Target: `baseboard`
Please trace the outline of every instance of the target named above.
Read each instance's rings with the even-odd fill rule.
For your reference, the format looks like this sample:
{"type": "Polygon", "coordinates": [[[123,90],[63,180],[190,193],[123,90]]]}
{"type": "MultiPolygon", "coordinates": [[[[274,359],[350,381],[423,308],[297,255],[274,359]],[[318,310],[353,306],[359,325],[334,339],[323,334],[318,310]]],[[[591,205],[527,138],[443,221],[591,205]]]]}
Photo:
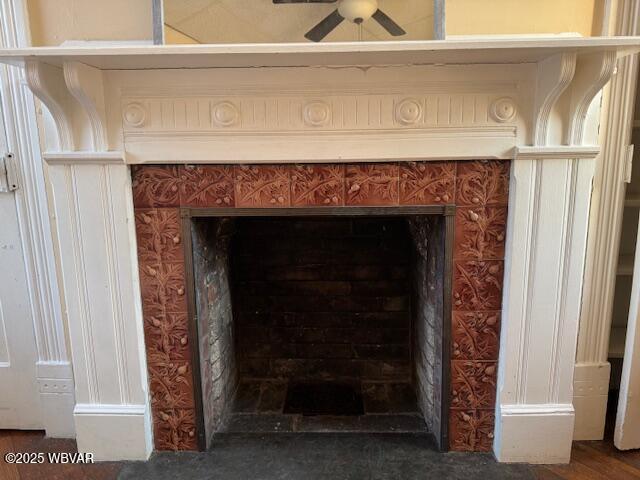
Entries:
{"type": "Polygon", "coordinates": [[[575,414],[572,404],[530,404],[528,405],[501,405],[496,416],[496,436],[494,444],[494,453],[499,462],[510,463],[554,464],[569,463],[573,436],[575,414]]]}
{"type": "Polygon", "coordinates": [[[574,440],[600,440],[604,437],[604,433],[611,366],[607,361],[602,363],[576,364],[574,371],[574,395],[575,419],[574,440]]]}
{"type": "Polygon", "coordinates": [[[46,435],[55,438],[75,438],[75,431],[73,413],[75,401],[74,396],[74,388],[72,368],[70,362],[37,362],[36,368],[37,381],[39,390],[42,420],[46,435]]]}
{"type": "Polygon", "coordinates": [[[116,405],[94,404],[76,404],[74,411],[74,416],[76,428],[76,438],[79,452],[93,453],[95,460],[100,461],[135,460],[147,460],[152,452],[153,446],[150,415],[146,405],[116,405]]]}

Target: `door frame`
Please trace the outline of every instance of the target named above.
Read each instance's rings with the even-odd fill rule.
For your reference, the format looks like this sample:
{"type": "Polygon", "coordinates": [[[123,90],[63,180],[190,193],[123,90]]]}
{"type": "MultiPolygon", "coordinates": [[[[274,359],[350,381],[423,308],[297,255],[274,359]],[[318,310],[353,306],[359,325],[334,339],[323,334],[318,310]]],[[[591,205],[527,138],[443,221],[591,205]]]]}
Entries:
{"type": "MultiPolygon", "coordinates": [[[[31,313],[36,339],[36,374],[40,399],[42,426],[46,431],[47,436],[68,438],[76,436],[72,413],[75,404],[73,374],[66,341],[66,330],[57,275],[56,248],[52,234],[44,164],[40,150],[38,120],[33,95],[25,85],[24,70],[0,64],[0,87],[2,94],[2,113],[6,129],[7,147],[13,155],[19,183],[15,195],[31,313]]],[[[27,8],[25,0],[0,0],[0,48],[16,48],[30,46],[30,39],[27,8]]]]}

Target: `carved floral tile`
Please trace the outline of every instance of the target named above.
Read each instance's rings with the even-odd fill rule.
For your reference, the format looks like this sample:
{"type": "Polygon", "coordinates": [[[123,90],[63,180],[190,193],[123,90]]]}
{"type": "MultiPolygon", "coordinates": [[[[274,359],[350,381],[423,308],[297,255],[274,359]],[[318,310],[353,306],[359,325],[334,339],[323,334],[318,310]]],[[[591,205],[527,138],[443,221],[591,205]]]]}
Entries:
{"type": "Polygon", "coordinates": [[[194,398],[193,379],[189,360],[185,359],[175,359],[163,352],[154,352],[147,355],[152,406],[159,408],[194,408],[194,398]]]}
{"type": "Polygon", "coordinates": [[[466,408],[470,409],[485,408],[493,408],[495,404],[496,392],[496,385],[497,365],[495,361],[457,360],[451,360],[451,408],[466,408]]]}
{"type": "Polygon", "coordinates": [[[181,227],[179,210],[171,208],[162,208],[158,209],[136,209],[135,216],[138,257],[140,263],[152,263],[159,262],[180,263],[184,262],[181,227]]]}
{"type": "Polygon", "coordinates": [[[451,409],[449,417],[449,429],[450,449],[456,451],[490,451],[493,444],[495,416],[493,409],[482,410],[462,409],[451,409]]]}
{"type": "Polygon", "coordinates": [[[137,208],[146,207],[175,207],[180,205],[180,186],[179,167],[174,165],[160,166],[146,166],[132,166],[132,182],[134,206],[137,208]]]}
{"type": "Polygon", "coordinates": [[[456,167],[455,162],[409,162],[400,164],[400,181],[399,185],[400,197],[400,204],[407,205],[419,205],[450,204],[454,203],[455,191],[456,167]]]}
{"type": "Polygon", "coordinates": [[[346,176],[346,198],[345,203],[348,205],[365,205],[370,206],[383,205],[398,205],[399,201],[399,168],[397,164],[363,164],[347,165],[345,174],[346,176]]]}
{"type": "Polygon", "coordinates": [[[310,206],[337,206],[344,205],[345,189],[345,177],[343,165],[310,165],[296,165],[290,170],[291,178],[291,200],[292,206],[297,206],[301,207],[310,206]]]}
{"type": "Polygon", "coordinates": [[[503,273],[503,262],[495,260],[481,261],[468,261],[454,260],[453,294],[453,309],[471,311],[497,310],[501,308],[503,273]]]}
{"type": "Polygon", "coordinates": [[[193,409],[183,409],[161,410],[154,410],[154,440],[156,449],[161,450],[197,450],[197,439],[195,419],[195,413],[193,409]]]}
{"type": "Polygon", "coordinates": [[[146,347],[149,352],[166,354],[171,360],[188,360],[190,356],[188,333],[188,320],[186,311],[184,313],[144,312],[144,327],[146,347]]]}
{"type": "Polygon", "coordinates": [[[507,207],[462,207],[457,209],[455,223],[455,241],[454,254],[455,258],[473,258],[481,260],[494,259],[504,259],[507,207]]]}
{"type": "Polygon", "coordinates": [[[473,312],[453,311],[452,316],[452,359],[479,360],[497,360],[499,351],[500,311],[488,312],[473,312]]]}
{"type": "Polygon", "coordinates": [[[243,207],[270,208],[277,207],[286,207],[290,206],[290,188],[289,165],[242,165],[234,167],[235,191],[236,207],[243,207]]]}
{"type": "Polygon", "coordinates": [[[457,168],[457,182],[456,205],[463,206],[508,205],[508,190],[509,182],[510,162],[506,161],[491,161],[484,160],[480,161],[460,161],[457,168]]]}
{"type": "Polygon", "coordinates": [[[158,305],[161,306],[165,312],[187,312],[186,295],[186,287],[184,264],[176,263],[141,263],[140,268],[141,290],[142,295],[143,311],[158,305]]]}
{"type": "Polygon", "coordinates": [[[180,194],[182,206],[199,207],[233,207],[235,203],[234,182],[234,174],[232,166],[219,165],[209,166],[195,166],[187,165],[180,168],[181,188],[180,194]]]}
{"type": "Polygon", "coordinates": [[[199,166],[194,167],[146,166],[133,168],[134,193],[147,352],[157,449],[197,449],[192,373],[190,364],[184,265],[179,213],[178,209],[148,207],[185,205],[207,207],[223,206],[254,207],[325,205],[380,205],[457,203],[458,207],[454,252],[453,331],[450,436],[452,450],[490,450],[493,440],[493,411],[495,400],[495,369],[498,347],[503,262],[504,242],[509,166],[509,162],[480,161],[476,162],[427,162],[404,164],[317,165],[199,166]]]}

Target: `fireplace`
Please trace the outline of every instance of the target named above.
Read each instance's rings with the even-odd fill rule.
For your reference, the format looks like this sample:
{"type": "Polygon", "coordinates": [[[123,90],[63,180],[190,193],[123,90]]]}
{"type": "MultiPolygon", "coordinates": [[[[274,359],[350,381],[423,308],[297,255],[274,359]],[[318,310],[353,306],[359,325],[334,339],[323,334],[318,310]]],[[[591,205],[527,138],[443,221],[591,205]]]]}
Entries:
{"type": "Polygon", "coordinates": [[[468,161],[336,165],[136,166],[133,183],[147,351],[157,449],[205,449],[214,434],[227,431],[297,431],[431,432],[442,450],[488,450],[492,444],[509,163],[504,161],[468,161]]]}
{"type": "MultiPolygon", "coordinates": [[[[353,44],[72,47],[3,51],[0,61],[23,65],[28,86],[43,104],[43,159],[47,164],[55,243],[59,248],[59,270],[73,364],[75,403],[73,414],[79,450],[104,460],[147,459],[152,449],[194,449],[206,447],[203,386],[198,326],[193,252],[184,252],[194,224],[205,217],[248,221],[267,208],[271,217],[309,217],[302,209],[331,213],[328,219],[362,208],[386,209],[390,217],[430,215],[450,220],[444,236],[451,245],[451,277],[450,314],[442,314],[442,338],[450,328],[449,343],[437,356],[448,375],[442,375],[440,431],[447,432],[451,450],[492,450],[500,462],[562,463],[569,460],[574,429],[573,384],[593,175],[600,149],[598,143],[599,92],[612,75],[618,59],[638,51],[638,38],[542,38],[466,39],[391,45],[382,42],[353,44]],[[428,213],[398,210],[425,207],[445,209],[428,213]]],[[[414,322],[411,345],[414,358],[422,336],[414,322]]],[[[411,374],[419,412],[430,410],[421,405],[417,375],[411,374]]],[[[224,417],[224,410],[207,403],[210,413],[224,417]]],[[[36,158],[25,149],[16,159],[36,158]]],[[[421,299],[412,291],[412,320],[414,304],[421,299]]]]}

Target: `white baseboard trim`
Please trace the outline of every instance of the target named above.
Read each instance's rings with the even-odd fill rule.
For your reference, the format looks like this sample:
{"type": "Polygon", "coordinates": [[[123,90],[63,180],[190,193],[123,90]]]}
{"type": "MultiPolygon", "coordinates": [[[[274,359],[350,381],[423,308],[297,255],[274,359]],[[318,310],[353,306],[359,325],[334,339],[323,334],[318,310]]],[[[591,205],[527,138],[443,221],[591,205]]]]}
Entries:
{"type": "Polygon", "coordinates": [[[36,373],[40,399],[42,421],[47,436],[54,438],[75,438],[75,427],[73,415],[75,401],[74,396],[74,388],[72,368],[70,362],[36,362],[36,373]]]}
{"type": "Polygon", "coordinates": [[[582,363],[576,364],[574,372],[574,397],[573,402],[575,409],[575,419],[574,440],[602,440],[604,434],[611,365],[607,362],[600,363],[582,363]]]}
{"type": "Polygon", "coordinates": [[[501,405],[498,409],[496,420],[496,438],[494,444],[494,453],[499,462],[514,463],[555,464],[569,462],[573,435],[575,413],[572,404],[528,404],[524,405],[501,405]]]}
{"type": "Polygon", "coordinates": [[[151,432],[151,419],[147,405],[93,404],[77,404],[74,410],[74,414],[77,436],[78,452],[93,453],[96,461],[136,460],[147,460],[153,449],[153,442],[151,432]]]}

